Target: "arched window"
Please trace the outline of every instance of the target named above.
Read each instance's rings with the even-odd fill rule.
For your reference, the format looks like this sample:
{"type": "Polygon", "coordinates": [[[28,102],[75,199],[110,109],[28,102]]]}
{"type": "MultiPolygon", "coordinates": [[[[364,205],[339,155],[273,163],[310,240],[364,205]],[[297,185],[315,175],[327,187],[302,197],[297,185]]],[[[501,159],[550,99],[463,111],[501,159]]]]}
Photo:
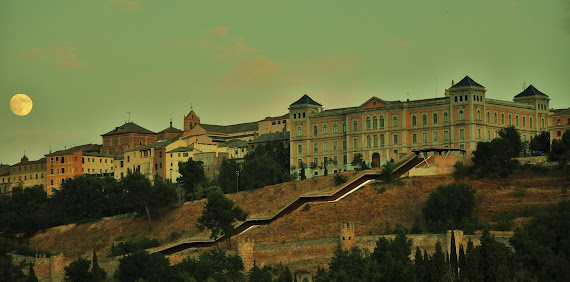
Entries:
{"type": "Polygon", "coordinates": [[[380,145],[383,146],[385,145],[385,138],[383,134],[381,134],[380,137],[380,145]]]}
{"type": "Polygon", "coordinates": [[[494,116],[494,122],[495,124],[498,123],[497,117],[497,113],[495,111],[494,116]]]}
{"type": "Polygon", "coordinates": [[[533,118],[531,116],[529,119],[529,124],[530,128],[533,128],[534,126],[533,122],[533,118]]]}
{"type": "Polygon", "coordinates": [[[380,116],[380,128],[383,128],[385,126],[384,123],[384,117],[382,116],[380,116]]]}
{"type": "Polygon", "coordinates": [[[512,116],[510,113],[508,116],[508,123],[510,127],[512,124],[512,116]]]}
{"type": "Polygon", "coordinates": [[[501,124],[505,124],[505,119],[504,114],[501,114],[501,124]]]}
{"type": "Polygon", "coordinates": [[[417,124],[417,118],[414,114],[414,116],[412,116],[412,126],[416,126],[417,124]]]}
{"type": "Polygon", "coordinates": [[[444,114],[444,123],[449,123],[449,115],[446,111],[444,114]]]}
{"type": "Polygon", "coordinates": [[[313,128],[313,135],[316,136],[318,135],[318,125],[314,125],[313,128]]]}
{"type": "Polygon", "coordinates": [[[526,127],[526,118],[524,115],[522,118],[522,126],[525,127],[526,127]]]}
{"type": "Polygon", "coordinates": [[[328,135],[328,126],[329,125],[325,124],[323,126],[323,135],[328,135]]]}
{"type": "Polygon", "coordinates": [[[297,128],[297,136],[302,136],[302,128],[303,127],[299,126],[297,128]]]}
{"type": "Polygon", "coordinates": [[[373,140],[374,143],[373,144],[375,147],[378,146],[378,136],[376,135],[374,135],[373,140]]]}
{"type": "Polygon", "coordinates": [[[437,113],[433,113],[433,124],[437,124],[438,122],[438,115],[437,113]]]}
{"type": "Polygon", "coordinates": [[[355,120],[353,122],[353,131],[357,131],[358,129],[358,122],[359,121],[355,120]]]}
{"type": "Polygon", "coordinates": [[[373,129],[377,129],[377,125],[378,125],[377,123],[378,121],[376,116],[374,116],[372,121],[373,129]]]}
{"type": "Polygon", "coordinates": [[[545,121],[544,117],[541,121],[541,128],[544,128],[545,126],[545,121]]]}
{"type": "Polygon", "coordinates": [[[423,125],[427,125],[427,115],[425,114],[423,115],[422,116],[422,123],[423,125]]]}
{"type": "Polygon", "coordinates": [[[461,110],[459,112],[459,120],[464,120],[464,112],[465,111],[461,110]]]}
{"type": "Polygon", "coordinates": [[[371,121],[370,117],[367,117],[366,120],[366,129],[369,130],[371,129],[371,121]]]}
{"type": "Polygon", "coordinates": [[[477,120],[481,120],[481,112],[479,109],[477,112],[477,120]]]}
{"type": "Polygon", "coordinates": [[[371,136],[367,136],[367,147],[371,147],[371,136]]]}

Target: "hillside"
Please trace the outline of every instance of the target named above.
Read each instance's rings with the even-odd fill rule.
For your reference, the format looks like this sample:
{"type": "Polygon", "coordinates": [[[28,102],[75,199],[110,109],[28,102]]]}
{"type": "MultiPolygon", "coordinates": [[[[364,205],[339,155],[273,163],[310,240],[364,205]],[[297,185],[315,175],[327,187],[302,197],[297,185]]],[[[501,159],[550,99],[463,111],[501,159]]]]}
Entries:
{"type": "MultiPolygon", "coordinates": [[[[355,223],[357,235],[382,233],[386,221],[393,225],[398,222],[409,227],[416,217],[421,217],[421,209],[430,192],[442,185],[454,182],[451,176],[406,177],[400,185],[370,184],[349,195],[338,202],[311,204],[277,220],[268,226],[259,226],[237,237],[254,237],[258,245],[265,245],[338,236],[338,224],[343,221],[349,221],[355,223]],[[386,188],[384,192],[380,192],[382,187],[386,188]]],[[[146,219],[130,215],[105,218],[100,221],[78,225],[74,224],[52,228],[33,237],[30,241],[31,248],[49,250],[69,257],[88,256],[93,248],[103,255],[107,254],[112,244],[137,236],[146,236],[158,239],[165,244],[170,244],[176,240],[207,239],[210,234],[206,231],[200,233],[196,226],[196,219],[200,216],[205,200],[184,203],[182,207],[153,220],[154,231],[150,233],[146,219]]],[[[462,180],[477,189],[477,207],[475,212],[480,221],[491,221],[494,214],[504,210],[514,210],[529,206],[546,206],[568,198],[567,194],[561,191],[564,185],[568,186],[569,182],[564,177],[543,176],[539,173],[523,171],[500,184],[492,181],[466,179],[462,180]],[[513,193],[517,188],[526,190],[523,196],[513,193]]],[[[229,196],[239,205],[250,212],[250,218],[263,217],[273,214],[301,195],[326,193],[339,189],[333,185],[333,176],[329,176],[269,186],[262,189],[240,192],[229,196]]],[[[353,179],[360,175],[354,172],[344,173],[353,179]]]]}

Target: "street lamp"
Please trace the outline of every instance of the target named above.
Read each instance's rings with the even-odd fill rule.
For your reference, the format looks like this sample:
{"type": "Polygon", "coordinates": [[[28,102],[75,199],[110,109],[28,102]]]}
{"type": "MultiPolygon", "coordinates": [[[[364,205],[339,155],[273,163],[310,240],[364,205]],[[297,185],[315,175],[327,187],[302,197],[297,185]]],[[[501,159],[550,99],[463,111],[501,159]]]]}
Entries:
{"type": "Polygon", "coordinates": [[[239,192],[239,171],[236,171],[236,193],[239,192]]]}

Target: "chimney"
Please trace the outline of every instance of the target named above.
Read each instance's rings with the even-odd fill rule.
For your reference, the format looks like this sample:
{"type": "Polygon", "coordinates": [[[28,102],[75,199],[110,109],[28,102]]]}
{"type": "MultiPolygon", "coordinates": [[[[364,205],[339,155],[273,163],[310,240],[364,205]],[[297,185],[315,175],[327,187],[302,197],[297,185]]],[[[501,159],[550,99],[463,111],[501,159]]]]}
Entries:
{"type": "Polygon", "coordinates": [[[170,127],[172,127],[172,119],[170,119],[170,127]]]}
{"type": "Polygon", "coordinates": [[[452,80],[451,85],[453,87],[455,83],[454,84],[454,80],[452,80]]]}

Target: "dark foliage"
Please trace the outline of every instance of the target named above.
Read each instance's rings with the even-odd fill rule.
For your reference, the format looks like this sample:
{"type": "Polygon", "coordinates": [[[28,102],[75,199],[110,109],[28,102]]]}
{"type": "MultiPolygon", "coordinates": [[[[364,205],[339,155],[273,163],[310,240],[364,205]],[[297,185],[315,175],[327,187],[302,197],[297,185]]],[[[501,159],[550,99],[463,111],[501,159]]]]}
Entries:
{"type": "Polygon", "coordinates": [[[223,158],[220,164],[218,177],[217,178],[219,187],[221,188],[224,193],[228,193],[237,192],[238,186],[238,177],[237,173],[241,173],[241,169],[234,159],[223,158]]]}
{"type": "Polygon", "coordinates": [[[154,253],[150,254],[145,251],[138,251],[120,259],[118,269],[114,276],[120,281],[135,281],[142,279],[149,282],[154,281],[173,281],[173,275],[171,270],[170,272],[170,265],[169,260],[160,253],[154,253]]]}
{"type": "MultiPolygon", "coordinates": [[[[211,251],[202,253],[198,259],[187,258],[172,267],[173,275],[176,277],[174,281],[189,281],[182,279],[191,277],[198,281],[207,281],[209,278],[215,281],[242,281],[244,268],[243,263],[240,257],[227,255],[225,251],[216,249],[211,251]]],[[[254,280],[257,281],[266,281],[264,280],[254,280]]]]}
{"type": "Polygon", "coordinates": [[[550,134],[548,131],[544,131],[534,137],[530,142],[530,150],[536,152],[538,152],[542,154],[548,154],[550,151],[550,134]]]}
{"type": "Polygon", "coordinates": [[[195,187],[197,186],[206,180],[206,178],[202,161],[194,161],[191,157],[185,162],[179,162],[179,172],[181,176],[177,178],[177,182],[183,187],[188,195],[193,195],[195,191],[195,187]]]}
{"type": "Polygon", "coordinates": [[[340,174],[338,173],[337,172],[334,176],[334,182],[336,186],[346,183],[348,181],[348,177],[340,174]]]}
{"type": "Polygon", "coordinates": [[[440,186],[430,194],[423,207],[422,212],[427,223],[428,229],[432,232],[442,232],[449,229],[455,228],[459,229],[469,225],[471,222],[475,222],[473,215],[473,211],[475,207],[475,190],[466,184],[454,183],[444,186],[440,186]]]}
{"type": "Polygon", "coordinates": [[[147,237],[142,237],[134,239],[130,239],[125,242],[121,242],[116,245],[112,244],[110,251],[111,256],[118,256],[132,253],[146,249],[160,246],[160,242],[156,239],[151,239],[147,237]]]}
{"type": "Polygon", "coordinates": [[[474,170],[478,177],[495,178],[506,178],[517,168],[518,162],[512,158],[519,157],[519,154],[523,147],[520,139],[520,135],[514,127],[510,126],[499,131],[499,137],[489,142],[478,142],[477,146],[477,150],[473,152],[474,157],[472,158],[474,170]]]}
{"type": "Polygon", "coordinates": [[[86,281],[92,281],[92,274],[89,270],[91,262],[88,260],[80,258],[71,263],[64,268],[65,272],[65,281],[81,282],[86,281]]]}
{"type": "Polygon", "coordinates": [[[364,159],[363,158],[362,154],[358,153],[355,153],[352,160],[351,164],[355,169],[356,170],[364,170],[369,169],[364,159]]]}

